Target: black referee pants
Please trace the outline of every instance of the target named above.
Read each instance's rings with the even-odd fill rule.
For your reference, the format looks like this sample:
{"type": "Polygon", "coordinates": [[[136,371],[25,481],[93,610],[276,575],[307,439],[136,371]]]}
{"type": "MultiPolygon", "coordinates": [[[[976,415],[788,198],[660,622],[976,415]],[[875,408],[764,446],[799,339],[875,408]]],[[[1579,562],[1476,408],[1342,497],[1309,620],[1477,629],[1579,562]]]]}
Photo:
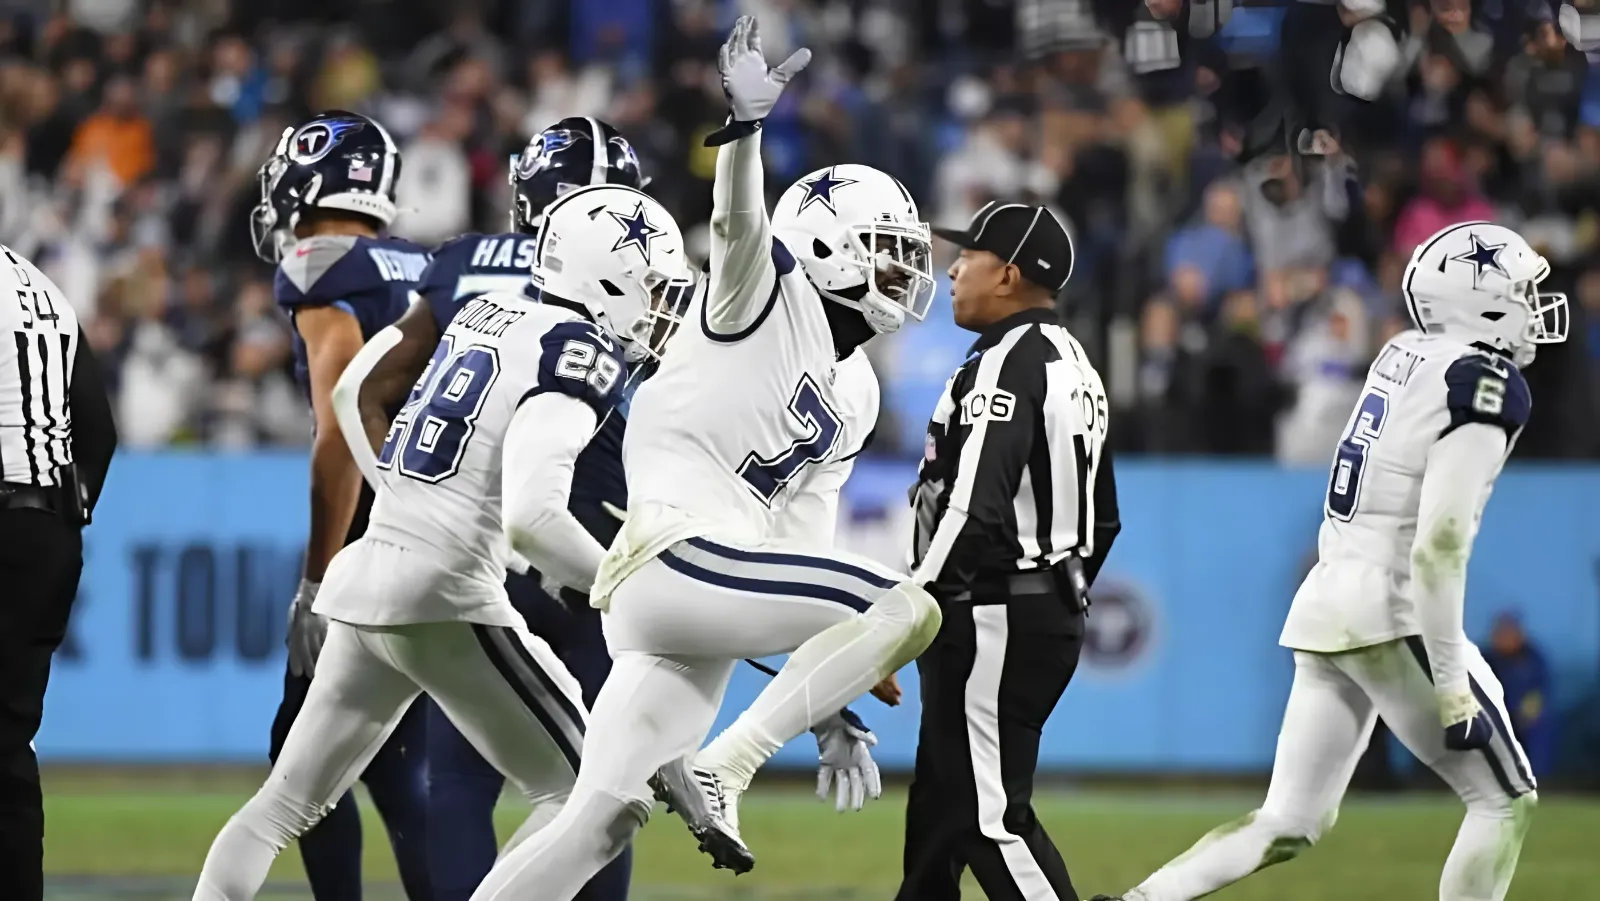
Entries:
{"type": "Polygon", "coordinates": [[[82,566],[81,529],[58,514],[29,509],[0,510],[0,642],[0,897],[12,901],[40,901],[43,895],[42,874],[44,816],[37,758],[30,744],[39,728],[52,655],[65,636],[82,566]]]}
{"type": "Polygon", "coordinates": [[[1035,595],[993,604],[945,603],[942,630],[917,663],[921,686],[922,716],[915,772],[908,802],[903,881],[896,901],[952,901],[959,898],[961,873],[969,866],[990,901],[1078,901],[1062,857],[1035,815],[1031,802],[1042,728],[1075,672],[1084,635],[1083,615],[1067,600],[1054,595],[1035,595]]]}

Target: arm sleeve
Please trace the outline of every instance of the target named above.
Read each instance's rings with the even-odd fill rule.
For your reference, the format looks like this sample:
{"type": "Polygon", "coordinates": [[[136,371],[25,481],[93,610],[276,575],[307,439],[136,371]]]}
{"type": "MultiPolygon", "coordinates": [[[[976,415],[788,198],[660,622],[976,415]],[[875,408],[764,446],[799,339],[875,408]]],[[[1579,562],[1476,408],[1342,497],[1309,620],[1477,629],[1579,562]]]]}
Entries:
{"type": "Polygon", "coordinates": [[[703,331],[713,339],[732,342],[747,336],[767,317],[778,296],[778,267],[774,257],[776,252],[765,202],[759,131],[720,147],[717,158],[711,222],[710,283],[701,312],[703,331]]]}
{"type": "Polygon", "coordinates": [[[941,577],[948,565],[955,566],[954,581],[966,581],[984,559],[992,559],[992,548],[1005,542],[1005,520],[1035,441],[1044,393],[1043,366],[1020,340],[988,350],[979,362],[974,384],[952,416],[971,426],[960,448],[959,460],[947,507],[933,535],[915,578],[920,585],[935,580],[950,581],[952,573],[941,577]]]}
{"type": "Polygon", "coordinates": [[[87,497],[87,508],[92,511],[103,487],[118,438],[103,373],[98,360],[80,327],[69,389],[69,404],[72,422],[71,438],[73,458],[79,469],[79,477],[87,497]]]}
{"type": "Polygon", "coordinates": [[[388,352],[401,343],[403,335],[396,326],[388,326],[366,343],[344,369],[332,391],[332,402],[338,426],[358,468],[369,485],[376,489],[379,483],[376,455],[372,449],[359,406],[360,391],[363,382],[388,352]]]}
{"type": "Polygon", "coordinates": [[[530,397],[517,407],[506,433],[502,461],[503,526],[513,550],[565,586],[586,592],[591,588],[605,550],[567,509],[575,463],[594,431],[598,420],[594,408],[576,398],[555,393],[530,397]]]}
{"type": "MultiPolygon", "coordinates": [[[[1443,696],[1470,698],[1467,664],[1471,645],[1464,632],[1463,617],[1466,571],[1481,512],[1503,460],[1508,441],[1506,433],[1496,425],[1476,422],[1465,425],[1440,438],[1429,451],[1419,501],[1417,532],[1411,555],[1413,600],[1437,691],[1443,696]]],[[[1461,718],[1445,711],[1447,723],[1461,718]]]]}

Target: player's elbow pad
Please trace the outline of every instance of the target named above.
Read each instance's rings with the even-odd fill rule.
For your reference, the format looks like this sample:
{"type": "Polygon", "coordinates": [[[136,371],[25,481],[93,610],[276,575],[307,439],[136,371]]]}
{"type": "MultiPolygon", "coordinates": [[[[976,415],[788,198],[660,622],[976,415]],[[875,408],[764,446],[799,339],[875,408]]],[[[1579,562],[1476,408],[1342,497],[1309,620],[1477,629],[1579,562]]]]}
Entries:
{"type": "Polygon", "coordinates": [[[559,511],[541,499],[526,499],[518,503],[507,506],[503,522],[503,528],[513,549],[525,556],[543,556],[543,533],[559,511]]]}

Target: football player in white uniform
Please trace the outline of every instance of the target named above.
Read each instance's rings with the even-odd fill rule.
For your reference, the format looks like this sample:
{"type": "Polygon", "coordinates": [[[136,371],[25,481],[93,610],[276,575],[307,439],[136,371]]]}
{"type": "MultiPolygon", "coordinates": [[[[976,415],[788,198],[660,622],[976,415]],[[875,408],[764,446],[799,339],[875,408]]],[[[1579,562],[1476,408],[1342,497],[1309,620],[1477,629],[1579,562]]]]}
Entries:
{"type": "Polygon", "coordinates": [[[1291,859],[1317,841],[1333,824],[1350,778],[1379,716],[1409,749],[1456,791],[1466,805],[1466,816],[1440,880],[1440,901],[1497,901],[1505,897],[1537,798],[1533,774],[1512,731],[1499,683],[1463,630],[1465,578],[1472,542],[1493,484],[1531,409],[1531,397],[1519,367],[1531,362],[1535,345],[1564,341],[1568,327],[1566,297],[1537,293],[1550,267],[1516,232],[1484,221],[1451,225],[1418,247],[1404,275],[1403,290],[1416,329],[1396,335],[1380,351],[1334,457],[1319,540],[1319,560],[1296,594],[1279,642],[1294,651],[1296,672],[1280,733],[1270,788],[1262,808],[1217,830],[1124,896],[1125,901],[1186,901],[1209,894],[1267,866],[1291,859]]]}
{"type": "Polygon", "coordinates": [[[602,610],[614,669],[592,708],[587,752],[571,799],[551,826],[505,854],[473,897],[481,901],[530,897],[566,901],[635,834],[651,807],[648,779],[663,764],[695,750],[707,734],[736,660],[792,652],[782,671],[732,727],[697,759],[730,807],[758,767],[780,747],[908,663],[930,642],[941,621],[930,594],[882,565],[827,548],[826,541],[795,542],[783,522],[794,498],[831,488],[816,481],[827,465],[855,454],[870,425],[855,393],[843,391],[839,363],[866,339],[924,315],[932,294],[929,232],[908,193],[891,177],[865,166],[836,166],[807,177],[790,189],[769,221],[762,192],[759,125],[810,53],[803,50],[771,70],[761,54],[752,18],[742,17],[721,52],[720,68],[733,111],[717,161],[709,281],[658,371],[635,395],[623,454],[630,491],[629,516],[601,566],[591,597],[602,610]]]}
{"type": "Polygon", "coordinates": [[[276,854],[321,817],[360,773],[414,698],[425,690],[484,757],[514,781],[535,806],[512,845],[553,817],[573,785],[587,722],[578,685],[545,643],[528,633],[502,587],[508,556],[513,549],[569,587],[589,589],[605,551],[566,509],[574,461],[619,397],[626,362],[655,354],[667,339],[692,281],[677,225],[656,201],[628,186],[598,185],[570,192],[549,207],[539,237],[529,294],[496,292],[472,300],[456,314],[407,402],[391,425],[380,406],[361,402],[361,380],[403,338],[391,325],[355,357],[334,391],[341,429],[377,494],[367,534],[336,555],[316,600],[315,612],[332,620],[310,693],[264,786],[224,828],[211,847],[194,898],[235,901],[255,897],[276,854]]]}

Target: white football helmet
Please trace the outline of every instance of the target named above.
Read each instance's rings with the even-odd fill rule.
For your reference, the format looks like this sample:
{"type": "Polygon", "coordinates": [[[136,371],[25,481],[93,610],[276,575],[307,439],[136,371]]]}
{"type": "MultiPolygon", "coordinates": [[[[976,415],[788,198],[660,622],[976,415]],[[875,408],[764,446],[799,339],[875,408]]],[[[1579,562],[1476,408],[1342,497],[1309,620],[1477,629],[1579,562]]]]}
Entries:
{"type": "Polygon", "coordinates": [[[581,304],[601,327],[620,341],[629,362],[657,357],[681,321],[694,284],[694,274],[686,258],[682,235],[674,219],[660,203],[642,192],[622,185],[598,184],[570,191],[547,207],[539,230],[531,282],[538,291],[581,304]]]}
{"type": "Polygon", "coordinates": [[[1422,331],[1456,334],[1473,341],[1481,341],[1513,355],[1518,361],[1531,360],[1532,345],[1559,343],[1567,339],[1569,315],[1565,294],[1539,294],[1536,286],[1550,274],[1550,264],[1513,230],[1487,222],[1475,221],[1447,226],[1417,247],[1403,276],[1402,291],[1411,317],[1422,331]]]}
{"type": "Polygon", "coordinates": [[[914,199],[898,180],[870,166],[840,163],[802,177],[781,196],[771,216],[773,233],[798,260],[809,280],[824,297],[860,311],[875,333],[896,331],[908,316],[921,321],[930,307],[935,286],[931,268],[931,233],[928,224],[920,219],[914,199]]]}

